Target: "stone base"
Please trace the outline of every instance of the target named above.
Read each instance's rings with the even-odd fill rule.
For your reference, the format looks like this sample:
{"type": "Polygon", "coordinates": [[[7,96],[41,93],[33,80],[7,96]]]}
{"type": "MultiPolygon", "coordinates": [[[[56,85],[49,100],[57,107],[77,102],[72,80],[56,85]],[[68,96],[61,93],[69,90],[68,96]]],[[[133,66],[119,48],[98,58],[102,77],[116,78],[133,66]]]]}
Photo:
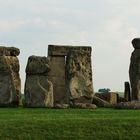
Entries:
{"type": "Polygon", "coordinates": [[[115,107],[115,108],[120,109],[140,109],[140,102],[138,101],[133,101],[131,102],[124,102],[118,103],[115,107]]]}

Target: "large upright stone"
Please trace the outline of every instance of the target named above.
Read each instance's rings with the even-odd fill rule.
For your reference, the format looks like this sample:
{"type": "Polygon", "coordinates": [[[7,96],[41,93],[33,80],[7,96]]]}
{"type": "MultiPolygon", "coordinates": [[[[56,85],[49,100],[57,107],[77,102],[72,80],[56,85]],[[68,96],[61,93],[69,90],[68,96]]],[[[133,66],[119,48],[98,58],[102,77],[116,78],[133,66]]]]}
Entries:
{"type": "Polygon", "coordinates": [[[12,47],[5,47],[1,46],[0,49],[0,106],[18,106],[20,101],[21,91],[21,83],[19,75],[19,61],[17,57],[15,56],[19,55],[20,52],[19,49],[12,47]]]}
{"type": "Polygon", "coordinates": [[[70,96],[70,101],[74,102],[75,103],[83,103],[81,102],[88,103],[92,103],[92,99],[94,95],[93,88],[92,78],[91,61],[91,54],[90,52],[80,51],[75,51],[73,50],[69,52],[66,62],[66,70],[67,88],[67,96],[70,96]]]}
{"type": "Polygon", "coordinates": [[[48,58],[46,57],[30,56],[28,60],[27,66],[26,69],[26,76],[25,89],[24,94],[25,92],[25,106],[28,107],[53,107],[53,84],[48,79],[48,72],[50,71],[49,62],[48,58]]]}
{"type": "Polygon", "coordinates": [[[132,100],[136,100],[140,101],[140,38],[136,38],[132,40],[133,48],[134,46],[134,51],[132,52],[130,65],[129,72],[130,80],[132,91],[132,100]]]}
{"type": "MultiPolygon", "coordinates": [[[[71,101],[77,101],[81,103],[91,103],[92,101],[91,97],[92,98],[94,94],[92,84],[91,62],[91,47],[83,46],[73,46],[55,45],[49,45],[48,48],[48,54],[50,58],[50,68],[51,70],[49,74],[49,80],[53,83],[54,89],[54,102],[55,104],[60,103],[68,103],[71,101]],[[79,76],[76,76],[74,79],[77,83],[80,82],[79,85],[84,87],[80,90],[82,91],[82,95],[75,98],[73,98],[73,94],[75,95],[80,93],[75,93],[74,89],[73,92],[73,93],[66,89],[71,89],[74,83],[70,84],[72,80],[70,77],[70,71],[71,70],[73,70],[73,67],[70,66],[73,66],[69,63],[71,62],[70,57],[72,56],[72,52],[74,52],[80,54],[76,59],[78,58],[79,63],[82,68],[83,73],[79,72],[79,71],[77,68],[76,70],[79,74],[79,76]],[[83,70],[83,66],[84,67],[87,67],[87,71],[89,72],[84,72],[86,71],[85,68],[83,70]],[[81,52],[84,53],[81,58],[81,52]],[[68,68],[69,66],[70,68],[70,70],[69,71],[68,68]],[[84,56],[86,53],[86,57],[84,56]],[[86,86],[88,85],[89,87],[86,86]]],[[[78,89],[81,87],[77,87],[78,89]]],[[[77,91],[75,92],[80,92],[78,91],[77,91]]],[[[72,61],[75,63],[73,60],[72,61]]]]}
{"type": "Polygon", "coordinates": [[[124,97],[125,101],[128,101],[126,102],[131,101],[131,97],[130,86],[129,82],[125,82],[124,85],[125,88],[124,93],[124,97]]]}
{"type": "Polygon", "coordinates": [[[48,77],[49,79],[53,84],[54,99],[54,103],[56,104],[59,103],[63,104],[61,103],[66,103],[65,99],[66,93],[65,75],[65,57],[63,56],[52,56],[48,57],[50,58],[50,63],[49,61],[50,66],[50,70],[51,69],[48,75],[49,75],[48,77]]]}

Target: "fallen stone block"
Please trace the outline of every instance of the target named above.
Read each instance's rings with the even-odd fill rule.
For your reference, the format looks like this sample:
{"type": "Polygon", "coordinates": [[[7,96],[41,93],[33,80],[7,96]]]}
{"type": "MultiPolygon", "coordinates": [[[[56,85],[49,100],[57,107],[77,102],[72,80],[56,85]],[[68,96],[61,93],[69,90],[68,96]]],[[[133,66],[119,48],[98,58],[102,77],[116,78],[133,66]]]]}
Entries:
{"type": "Polygon", "coordinates": [[[93,99],[92,103],[98,106],[99,107],[112,107],[112,105],[108,102],[96,96],[94,96],[93,99]]]}

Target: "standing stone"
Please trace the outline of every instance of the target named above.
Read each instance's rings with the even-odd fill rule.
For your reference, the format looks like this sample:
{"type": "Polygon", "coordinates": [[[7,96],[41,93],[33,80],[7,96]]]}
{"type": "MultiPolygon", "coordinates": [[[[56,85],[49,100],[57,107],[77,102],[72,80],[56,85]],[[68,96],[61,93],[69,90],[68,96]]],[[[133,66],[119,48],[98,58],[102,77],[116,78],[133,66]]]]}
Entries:
{"type": "Polygon", "coordinates": [[[1,46],[0,49],[0,106],[18,106],[20,101],[21,93],[21,83],[19,75],[19,61],[17,57],[18,56],[20,52],[19,49],[12,47],[5,47],[1,46]]]}
{"type": "Polygon", "coordinates": [[[58,104],[62,103],[61,104],[65,103],[66,90],[65,77],[65,56],[52,56],[48,57],[50,58],[50,63],[49,61],[51,71],[49,72],[48,76],[49,80],[53,83],[53,90],[55,94],[54,95],[54,103],[56,104],[60,103],[58,104]]]}
{"type": "Polygon", "coordinates": [[[66,63],[66,67],[67,85],[67,96],[70,97],[70,101],[74,102],[74,104],[77,103],[92,103],[92,99],[94,95],[93,89],[92,78],[91,61],[91,52],[79,51],[70,51],[67,57],[66,63]]]}
{"type": "Polygon", "coordinates": [[[124,85],[125,86],[124,97],[125,101],[128,101],[126,102],[131,101],[130,89],[130,85],[129,82],[125,82],[124,85]]]}
{"type": "Polygon", "coordinates": [[[130,80],[132,91],[132,100],[136,100],[140,101],[140,38],[136,38],[132,40],[133,48],[134,46],[134,51],[132,52],[130,65],[129,72],[130,80]]]}
{"type": "Polygon", "coordinates": [[[26,74],[25,91],[25,106],[28,107],[53,107],[53,86],[52,82],[48,80],[48,74],[50,70],[49,61],[50,60],[46,57],[44,57],[30,56],[28,60],[27,66],[26,69],[26,74]]]}

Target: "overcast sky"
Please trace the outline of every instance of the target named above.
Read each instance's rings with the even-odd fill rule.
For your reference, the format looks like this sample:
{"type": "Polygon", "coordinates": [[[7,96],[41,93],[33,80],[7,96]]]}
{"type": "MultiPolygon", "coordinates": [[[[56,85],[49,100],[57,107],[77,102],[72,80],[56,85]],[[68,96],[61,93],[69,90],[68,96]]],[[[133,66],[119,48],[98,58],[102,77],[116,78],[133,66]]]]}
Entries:
{"type": "Polygon", "coordinates": [[[100,88],[109,88],[113,91],[124,91],[124,81],[129,80],[128,69],[129,69],[130,57],[133,48],[131,44],[131,40],[135,37],[140,37],[140,0],[0,0],[0,44],[7,46],[14,46],[20,48],[21,52],[20,56],[19,56],[21,68],[20,72],[22,81],[22,92],[24,88],[25,73],[25,69],[28,57],[31,55],[47,56],[47,48],[48,44],[52,44],[81,45],[85,45],[92,46],[93,79],[95,92],[100,88]]]}

